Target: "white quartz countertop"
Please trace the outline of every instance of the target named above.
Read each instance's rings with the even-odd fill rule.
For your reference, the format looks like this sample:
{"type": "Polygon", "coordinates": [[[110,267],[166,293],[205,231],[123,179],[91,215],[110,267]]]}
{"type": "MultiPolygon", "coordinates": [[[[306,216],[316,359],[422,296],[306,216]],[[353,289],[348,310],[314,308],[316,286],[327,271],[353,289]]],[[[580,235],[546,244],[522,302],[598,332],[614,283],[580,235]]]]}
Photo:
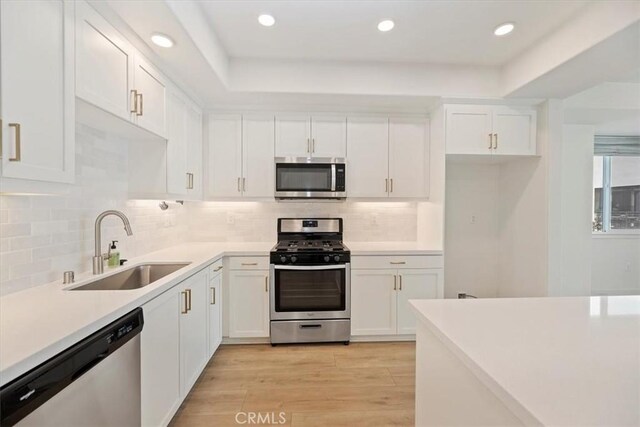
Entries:
{"type": "MultiPolygon", "coordinates": [[[[77,276],[74,285],[64,285],[59,281],[0,297],[0,386],[7,383],[94,332],[159,295],[206,266],[225,256],[267,256],[276,242],[256,242],[250,243],[217,242],[212,243],[188,243],[155,252],[130,260],[125,266],[107,270],[105,274],[112,274],[139,264],[150,262],[189,262],[189,265],[143,288],[131,290],[101,291],[67,291],[68,288],[80,286],[94,278],[89,272],[77,276]]],[[[442,253],[413,242],[345,242],[354,255],[398,254],[411,255],[442,253]]]]}
{"type": "MultiPolygon", "coordinates": [[[[424,323],[507,406],[527,424],[558,425],[605,425],[609,426],[640,425],[640,296],[609,297],[517,298],[465,300],[411,300],[420,321],[424,323]]],[[[417,363],[429,363],[420,359],[417,363]]]]}
{"type": "Polygon", "coordinates": [[[350,249],[352,255],[358,256],[371,255],[443,255],[442,248],[424,243],[412,241],[402,242],[357,242],[345,241],[345,245],[350,249]]]}
{"type": "Polygon", "coordinates": [[[0,297],[0,386],[7,383],[106,325],[154,298],[196,272],[224,256],[241,255],[267,255],[273,244],[268,242],[254,243],[222,243],[190,243],[177,246],[133,259],[123,267],[106,270],[107,275],[145,262],[189,262],[189,265],[143,288],[131,290],[97,291],[69,291],[65,289],[83,284],[93,279],[90,272],[77,276],[74,285],[64,285],[59,281],[0,297]]]}

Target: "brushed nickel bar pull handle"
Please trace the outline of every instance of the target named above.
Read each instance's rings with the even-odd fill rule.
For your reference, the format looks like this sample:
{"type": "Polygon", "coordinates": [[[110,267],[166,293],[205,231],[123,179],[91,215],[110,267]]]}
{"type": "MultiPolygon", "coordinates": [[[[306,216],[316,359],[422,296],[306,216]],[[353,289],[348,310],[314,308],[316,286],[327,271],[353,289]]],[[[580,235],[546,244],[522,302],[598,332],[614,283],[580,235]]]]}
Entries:
{"type": "Polygon", "coordinates": [[[388,193],[389,191],[389,184],[388,186],[389,182],[387,181],[389,181],[387,177],[385,180],[385,192],[388,193]]]}
{"type": "Polygon", "coordinates": [[[191,293],[191,289],[186,289],[186,291],[188,295],[188,304],[187,311],[191,311],[192,307],[191,293]]]}
{"type": "Polygon", "coordinates": [[[311,139],[307,138],[307,152],[310,153],[311,151],[311,145],[310,140],[311,139]]]}
{"type": "Polygon", "coordinates": [[[19,123],[9,123],[8,125],[9,127],[13,127],[15,130],[15,156],[9,158],[9,161],[21,161],[21,127],[19,123]]]}
{"type": "Polygon", "coordinates": [[[396,275],[392,276],[394,277],[394,285],[393,290],[396,291],[397,289],[397,277],[396,275]]]}
{"type": "Polygon", "coordinates": [[[184,310],[181,309],[181,314],[187,314],[188,312],[188,308],[187,293],[186,291],[182,291],[181,293],[184,297],[184,301],[183,299],[184,305],[184,310]]]}
{"type": "Polygon", "coordinates": [[[246,179],[244,176],[242,179],[242,187],[243,191],[246,191],[246,179]]]}
{"type": "Polygon", "coordinates": [[[399,278],[399,290],[402,291],[402,276],[400,273],[399,278]]]}
{"type": "Polygon", "coordinates": [[[139,116],[142,116],[143,114],[143,95],[144,94],[141,93],[137,94],[137,98],[138,96],[140,101],[139,104],[139,108],[140,106],[139,112],[135,113],[139,116]]]}
{"type": "Polygon", "coordinates": [[[495,140],[494,149],[498,149],[498,134],[496,133],[493,135],[495,136],[495,140]]]}
{"type": "Polygon", "coordinates": [[[406,264],[406,261],[391,261],[390,264],[395,265],[402,265],[406,264]]]}
{"type": "Polygon", "coordinates": [[[489,133],[488,136],[489,134],[489,144],[488,148],[491,149],[493,148],[493,133],[489,133]]]}
{"type": "Polygon", "coordinates": [[[312,138],[311,152],[314,153],[315,153],[315,138],[312,138]]]}
{"type": "Polygon", "coordinates": [[[252,262],[254,263],[241,263],[242,266],[256,266],[259,264],[256,262],[252,262]]]}
{"type": "Polygon", "coordinates": [[[215,288],[213,287],[211,288],[212,292],[212,296],[211,305],[215,305],[216,303],[216,297],[215,288]]]}
{"type": "Polygon", "coordinates": [[[224,266],[220,266],[218,267],[213,271],[216,272],[222,269],[223,267],[224,266]]]}
{"type": "Polygon", "coordinates": [[[392,194],[393,190],[393,178],[391,178],[390,181],[390,191],[392,194]]]}
{"type": "Polygon", "coordinates": [[[237,179],[237,191],[239,192],[243,191],[241,189],[241,179],[239,176],[237,179]]]}
{"type": "Polygon", "coordinates": [[[269,280],[268,276],[265,276],[265,292],[268,292],[269,291],[268,282],[268,278],[269,280]]]}
{"type": "Polygon", "coordinates": [[[186,189],[190,189],[190,173],[187,172],[186,175],[187,181],[186,185],[186,189]]]}
{"type": "Polygon", "coordinates": [[[130,109],[131,114],[132,113],[136,113],[137,115],[138,105],[138,101],[137,90],[133,89],[134,90],[131,90],[132,99],[131,100],[132,109],[130,109]]]}

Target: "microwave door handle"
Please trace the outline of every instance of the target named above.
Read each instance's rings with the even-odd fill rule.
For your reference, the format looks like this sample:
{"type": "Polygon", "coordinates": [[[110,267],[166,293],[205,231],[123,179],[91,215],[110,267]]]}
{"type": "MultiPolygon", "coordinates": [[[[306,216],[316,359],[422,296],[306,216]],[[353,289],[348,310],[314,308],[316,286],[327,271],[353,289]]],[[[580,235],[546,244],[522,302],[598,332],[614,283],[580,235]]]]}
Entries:
{"type": "Polygon", "coordinates": [[[331,191],[334,192],[336,191],[336,164],[334,163],[335,164],[331,164],[331,191]]]}

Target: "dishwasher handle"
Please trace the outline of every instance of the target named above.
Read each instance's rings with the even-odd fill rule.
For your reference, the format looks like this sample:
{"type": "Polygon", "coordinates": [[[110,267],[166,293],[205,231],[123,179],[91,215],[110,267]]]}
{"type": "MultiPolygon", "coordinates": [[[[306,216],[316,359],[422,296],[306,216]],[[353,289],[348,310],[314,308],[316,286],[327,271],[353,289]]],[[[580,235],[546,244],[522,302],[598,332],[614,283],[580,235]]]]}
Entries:
{"type": "Polygon", "coordinates": [[[99,363],[108,357],[141,332],[144,322],[142,308],[138,308],[85,338],[4,386],[0,390],[0,426],[12,426],[28,415],[99,363]]]}

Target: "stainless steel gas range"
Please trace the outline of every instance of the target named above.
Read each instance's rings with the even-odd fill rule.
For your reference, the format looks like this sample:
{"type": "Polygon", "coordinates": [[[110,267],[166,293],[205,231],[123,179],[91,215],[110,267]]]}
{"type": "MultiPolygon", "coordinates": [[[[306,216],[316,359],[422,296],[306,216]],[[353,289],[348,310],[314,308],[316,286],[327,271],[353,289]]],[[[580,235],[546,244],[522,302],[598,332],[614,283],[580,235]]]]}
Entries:
{"type": "Polygon", "coordinates": [[[279,218],[278,223],[278,242],[270,254],[270,336],[272,345],[283,343],[336,342],[350,343],[350,251],[343,243],[343,224],[341,218],[279,218]]]}

